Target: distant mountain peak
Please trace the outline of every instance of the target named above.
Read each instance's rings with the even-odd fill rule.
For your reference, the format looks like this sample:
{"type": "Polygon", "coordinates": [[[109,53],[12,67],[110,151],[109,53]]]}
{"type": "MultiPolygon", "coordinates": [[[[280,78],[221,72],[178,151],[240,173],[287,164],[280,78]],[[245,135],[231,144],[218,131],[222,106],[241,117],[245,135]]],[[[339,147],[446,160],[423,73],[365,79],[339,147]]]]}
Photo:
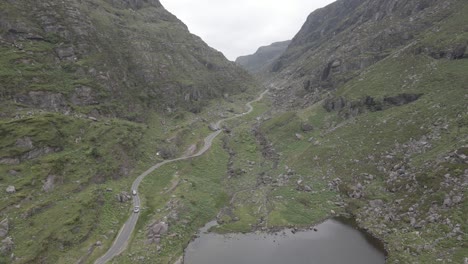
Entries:
{"type": "Polygon", "coordinates": [[[286,41],[282,41],[273,43],[267,46],[263,46],[259,48],[254,54],[250,55],[242,56],[237,58],[236,61],[237,64],[243,67],[248,71],[252,73],[257,73],[267,68],[273,62],[281,56],[291,42],[290,39],[286,41]]]}

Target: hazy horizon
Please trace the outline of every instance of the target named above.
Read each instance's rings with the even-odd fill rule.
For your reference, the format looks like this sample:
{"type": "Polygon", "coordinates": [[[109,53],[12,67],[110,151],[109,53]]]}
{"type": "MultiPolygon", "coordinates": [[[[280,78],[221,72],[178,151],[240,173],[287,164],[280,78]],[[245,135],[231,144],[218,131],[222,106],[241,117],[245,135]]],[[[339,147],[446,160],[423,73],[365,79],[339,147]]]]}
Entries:
{"type": "Polygon", "coordinates": [[[207,0],[194,1],[184,0],[161,0],[162,5],[188,26],[191,33],[199,36],[212,47],[222,52],[228,59],[233,61],[238,57],[254,53],[261,46],[265,46],[275,42],[292,39],[300,29],[310,13],[335,1],[333,0],[319,0],[315,1],[299,0],[290,0],[287,5],[277,0],[240,0],[236,1],[226,0],[211,1],[207,0]]]}

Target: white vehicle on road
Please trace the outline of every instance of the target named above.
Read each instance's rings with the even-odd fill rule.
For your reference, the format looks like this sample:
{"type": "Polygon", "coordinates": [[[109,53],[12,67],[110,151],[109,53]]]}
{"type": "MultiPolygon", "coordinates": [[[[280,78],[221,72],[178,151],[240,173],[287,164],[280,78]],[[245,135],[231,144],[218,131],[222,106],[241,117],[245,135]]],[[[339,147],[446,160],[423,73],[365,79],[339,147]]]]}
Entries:
{"type": "Polygon", "coordinates": [[[140,211],[140,207],[139,206],[135,206],[133,211],[134,213],[138,213],[140,211]]]}
{"type": "Polygon", "coordinates": [[[137,194],[136,190],[132,190],[132,195],[134,196],[138,195],[137,194]]]}

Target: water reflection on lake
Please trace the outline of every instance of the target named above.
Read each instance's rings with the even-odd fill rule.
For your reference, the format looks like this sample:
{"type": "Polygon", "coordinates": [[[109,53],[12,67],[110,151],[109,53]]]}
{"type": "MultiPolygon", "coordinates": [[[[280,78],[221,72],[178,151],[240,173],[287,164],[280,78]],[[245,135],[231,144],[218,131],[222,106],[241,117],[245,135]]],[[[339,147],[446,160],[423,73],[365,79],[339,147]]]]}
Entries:
{"type": "MultiPolygon", "coordinates": [[[[236,234],[222,235],[210,233],[201,233],[199,238],[189,244],[185,252],[185,264],[342,264],[385,264],[385,256],[383,251],[371,243],[363,233],[346,224],[336,220],[328,220],[317,226],[317,232],[312,230],[293,233],[289,230],[282,231],[275,234],[236,234]]],[[[214,223],[209,223],[203,230],[207,230],[214,223]]]]}

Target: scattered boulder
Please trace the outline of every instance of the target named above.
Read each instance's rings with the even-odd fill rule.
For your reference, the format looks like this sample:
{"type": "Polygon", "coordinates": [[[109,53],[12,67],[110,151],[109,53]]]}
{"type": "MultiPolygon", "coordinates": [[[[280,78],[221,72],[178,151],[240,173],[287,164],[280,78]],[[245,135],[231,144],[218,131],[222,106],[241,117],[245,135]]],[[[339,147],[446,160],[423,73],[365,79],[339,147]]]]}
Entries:
{"type": "Polygon", "coordinates": [[[55,48],[55,52],[57,56],[58,56],[60,60],[72,61],[75,60],[76,57],[74,48],[71,46],[63,46],[55,48]]]}
{"type": "Polygon", "coordinates": [[[162,235],[163,235],[167,233],[169,227],[167,223],[163,222],[156,222],[154,223],[148,227],[147,243],[149,244],[153,243],[155,244],[159,244],[162,235]]]}
{"type": "Polygon", "coordinates": [[[102,246],[102,242],[101,241],[97,241],[95,244],[95,246],[99,246],[98,247],[102,246]]]}
{"type": "Polygon", "coordinates": [[[446,196],[448,197],[445,197],[443,204],[444,207],[449,208],[453,205],[453,203],[450,197],[446,196]]]}
{"type": "Polygon", "coordinates": [[[461,196],[456,196],[452,197],[452,201],[454,205],[459,204],[463,201],[463,197],[461,196]]]}
{"type": "Polygon", "coordinates": [[[10,253],[13,249],[14,245],[14,243],[11,237],[7,237],[1,241],[0,248],[0,253],[4,255],[6,255],[10,253]]]}
{"type": "Polygon", "coordinates": [[[451,59],[463,59],[465,57],[466,49],[467,51],[467,46],[465,45],[460,45],[456,47],[455,47],[452,52],[450,58],[451,59]]]}
{"type": "Polygon", "coordinates": [[[338,111],[342,109],[346,106],[346,102],[344,98],[343,97],[340,97],[336,98],[330,98],[326,99],[323,106],[326,110],[326,111],[330,112],[334,111],[338,111]]]}
{"type": "Polygon", "coordinates": [[[210,126],[208,126],[211,131],[217,131],[220,129],[215,125],[217,124],[212,123],[210,124],[208,125],[210,126]]]}
{"type": "Polygon", "coordinates": [[[311,125],[306,123],[302,123],[301,126],[301,130],[306,133],[314,130],[314,127],[311,125]]]}
{"type": "Polygon", "coordinates": [[[371,200],[370,202],[369,200],[369,205],[373,208],[380,208],[384,206],[384,202],[381,200],[371,200]]]}
{"type": "Polygon", "coordinates": [[[339,191],[339,186],[342,182],[343,181],[339,178],[335,178],[335,179],[329,182],[328,185],[328,186],[330,190],[339,191]]]}
{"type": "Polygon", "coordinates": [[[47,193],[53,190],[55,186],[55,180],[56,176],[54,175],[49,175],[43,185],[43,191],[47,193]]]}
{"type": "Polygon", "coordinates": [[[14,170],[9,170],[9,172],[8,173],[12,176],[16,176],[20,173],[18,171],[14,170]]]}
{"type": "Polygon", "coordinates": [[[8,218],[5,219],[0,222],[0,238],[4,238],[8,235],[9,229],[9,222],[8,218]]]}
{"type": "Polygon", "coordinates": [[[16,188],[13,186],[9,186],[6,188],[6,192],[9,194],[17,193],[16,192],[16,188]]]}
{"type": "Polygon", "coordinates": [[[298,140],[302,140],[303,138],[303,136],[301,134],[297,133],[295,135],[298,140]]]}
{"type": "Polygon", "coordinates": [[[116,195],[117,201],[122,202],[120,203],[124,203],[130,200],[131,200],[131,195],[127,192],[122,192],[116,195]]]}
{"type": "Polygon", "coordinates": [[[349,197],[355,199],[359,199],[363,197],[363,190],[364,188],[361,183],[357,183],[357,185],[352,187],[350,192],[348,194],[349,197]]]}

